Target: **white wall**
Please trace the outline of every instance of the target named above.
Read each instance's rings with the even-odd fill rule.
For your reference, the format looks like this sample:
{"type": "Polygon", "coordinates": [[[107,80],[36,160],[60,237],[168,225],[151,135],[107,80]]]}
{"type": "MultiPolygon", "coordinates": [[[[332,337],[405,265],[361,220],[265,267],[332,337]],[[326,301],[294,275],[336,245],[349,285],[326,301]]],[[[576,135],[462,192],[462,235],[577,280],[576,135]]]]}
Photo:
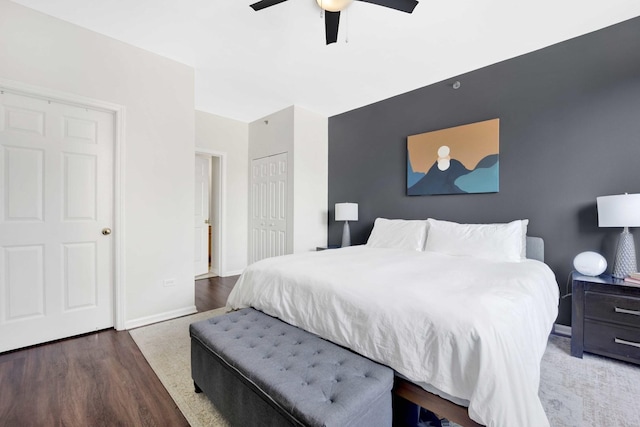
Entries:
{"type": "Polygon", "coordinates": [[[194,71],[189,67],[18,5],[7,0],[0,0],[0,78],[126,106],[126,119],[124,179],[124,230],[114,230],[114,234],[125,232],[125,263],[123,272],[126,303],[125,317],[127,328],[194,311],[193,245],[194,107],[194,71]],[[176,286],[164,287],[161,282],[166,278],[175,279],[176,286]]]}
{"type": "Polygon", "coordinates": [[[253,122],[249,123],[249,158],[254,159],[261,158],[285,152],[292,152],[294,148],[294,107],[292,106],[271,114],[253,122]]]}
{"type": "Polygon", "coordinates": [[[292,106],[264,117],[249,124],[249,159],[256,159],[288,151],[288,194],[292,195],[289,207],[288,217],[294,219],[288,222],[287,239],[288,253],[302,252],[314,250],[318,246],[325,246],[327,242],[328,152],[328,118],[296,106],[292,106]]]}
{"type": "Polygon", "coordinates": [[[325,246],[327,242],[328,172],[328,119],[324,116],[296,106],[294,110],[294,215],[293,253],[314,250],[318,246],[325,246]]]}
{"type": "Polygon", "coordinates": [[[226,199],[222,201],[224,212],[224,223],[222,227],[222,244],[223,248],[222,261],[219,274],[225,276],[239,274],[247,266],[248,215],[248,124],[204,112],[195,111],[195,131],[196,149],[224,153],[226,173],[224,178],[226,199]]]}
{"type": "MultiPolygon", "coordinates": [[[[287,152],[287,195],[294,194],[294,130],[294,107],[292,106],[271,114],[249,124],[249,167],[246,173],[250,184],[251,180],[251,161],[257,159],[287,152]]],[[[286,237],[287,237],[285,254],[293,253],[294,232],[293,221],[287,221],[286,237]]],[[[295,198],[291,196],[286,211],[287,218],[293,218],[295,198]]],[[[251,243],[247,242],[247,254],[251,249],[251,243]]],[[[246,227],[251,228],[248,220],[246,227]]],[[[249,195],[252,192],[248,188],[249,195]]]]}

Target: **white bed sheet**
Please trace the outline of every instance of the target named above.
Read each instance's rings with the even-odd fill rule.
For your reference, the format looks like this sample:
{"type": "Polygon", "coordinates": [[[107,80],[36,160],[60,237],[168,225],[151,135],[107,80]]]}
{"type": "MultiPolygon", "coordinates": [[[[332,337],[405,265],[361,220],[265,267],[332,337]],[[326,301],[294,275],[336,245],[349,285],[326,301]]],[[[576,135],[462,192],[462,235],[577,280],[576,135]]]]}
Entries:
{"type": "Polygon", "coordinates": [[[346,347],[392,368],[415,383],[426,383],[452,396],[469,401],[469,415],[473,420],[490,427],[541,427],[549,424],[538,396],[540,364],[552,326],[557,316],[559,291],[554,275],[544,263],[531,260],[520,262],[499,262],[434,253],[356,246],[347,248],[269,258],[253,264],[245,270],[230,295],[226,305],[236,309],[250,306],[346,347]]]}

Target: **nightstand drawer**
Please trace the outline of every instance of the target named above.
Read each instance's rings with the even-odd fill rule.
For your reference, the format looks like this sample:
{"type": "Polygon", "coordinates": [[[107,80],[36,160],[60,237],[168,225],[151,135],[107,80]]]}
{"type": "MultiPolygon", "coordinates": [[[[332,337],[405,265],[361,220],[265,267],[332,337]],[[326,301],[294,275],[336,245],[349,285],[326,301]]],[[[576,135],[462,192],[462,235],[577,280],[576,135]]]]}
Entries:
{"type": "Polygon", "coordinates": [[[624,358],[640,360],[640,330],[634,328],[623,326],[619,326],[586,320],[585,319],[584,326],[585,333],[584,338],[584,347],[585,351],[592,352],[600,354],[621,356],[624,358]]]}
{"type": "Polygon", "coordinates": [[[640,327],[640,298],[629,297],[625,296],[605,294],[597,292],[592,292],[586,291],[585,298],[584,314],[585,318],[614,322],[631,326],[640,327]]]}

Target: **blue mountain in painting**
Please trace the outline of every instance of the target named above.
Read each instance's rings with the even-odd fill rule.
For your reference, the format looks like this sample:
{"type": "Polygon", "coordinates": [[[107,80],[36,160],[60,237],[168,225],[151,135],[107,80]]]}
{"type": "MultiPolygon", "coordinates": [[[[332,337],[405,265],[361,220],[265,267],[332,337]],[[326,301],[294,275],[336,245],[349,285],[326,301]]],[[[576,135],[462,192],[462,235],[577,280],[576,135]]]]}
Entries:
{"type": "Polygon", "coordinates": [[[409,158],[407,158],[407,188],[411,187],[419,181],[425,176],[425,174],[420,172],[414,172],[411,165],[409,158]]]}
{"type": "Polygon", "coordinates": [[[499,168],[498,155],[491,155],[482,159],[474,170],[465,175],[460,176],[459,178],[455,180],[455,185],[463,191],[467,193],[485,193],[496,192],[499,190],[498,185],[499,168]]]}
{"type": "Polygon", "coordinates": [[[449,168],[444,171],[439,170],[437,166],[437,162],[432,166],[426,175],[415,184],[407,189],[407,195],[425,195],[448,194],[457,194],[466,193],[454,183],[460,177],[469,173],[470,171],[464,167],[462,163],[455,159],[451,159],[449,168]]]}
{"type": "Polygon", "coordinates": [[[492,154],[494,155],[489,155],[483,158],[477,165],[475,169],[484,168],[490,168],[494,166],[494,165],[498,163],[499,155],[497,154],[492,154]]]}

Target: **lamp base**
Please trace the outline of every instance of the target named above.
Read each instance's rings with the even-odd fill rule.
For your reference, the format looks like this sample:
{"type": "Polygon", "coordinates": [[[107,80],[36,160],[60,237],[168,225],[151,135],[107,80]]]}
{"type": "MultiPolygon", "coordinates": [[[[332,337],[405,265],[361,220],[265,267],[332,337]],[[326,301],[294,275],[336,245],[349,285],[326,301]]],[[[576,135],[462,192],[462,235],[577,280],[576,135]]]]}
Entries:
{"type": "Polygon", "coordinates": [[[614,265],[612,275],[618,278],[624,278],[628,277],[630,273],[637,271],[637,266],[635,246],[633,236],[628,230],[625,226],[619,238],[614,265]]]}
{"type": "Polygon", "coordinates": [[[343,227],[342,242],[341,247],[346,247],[351,246],[350,231],[348,221],[345,221],[343,227]]]}

